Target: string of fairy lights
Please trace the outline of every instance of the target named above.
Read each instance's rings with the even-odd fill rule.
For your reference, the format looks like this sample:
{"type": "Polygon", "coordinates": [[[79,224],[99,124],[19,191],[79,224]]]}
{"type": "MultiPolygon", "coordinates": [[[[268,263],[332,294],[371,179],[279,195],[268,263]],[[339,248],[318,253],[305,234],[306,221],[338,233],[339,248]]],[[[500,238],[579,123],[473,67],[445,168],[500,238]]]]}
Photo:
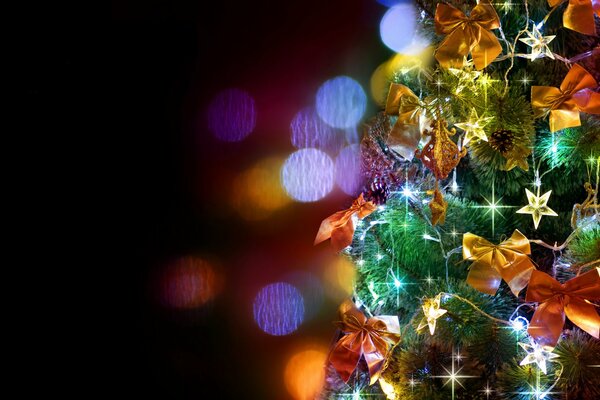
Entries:
{"type": "MultiPolygon", "coordinates": [[[[523,395],[530,395],[536,399],[544,399],[555,393],[554,390],[563,372],[563,367],[556,354],[535,342],[527,333],[529,321],[519,313],[523,307],[533,308],[534,303],[524,303],[519,305],[507,321],[500,320],[484,312],[466,299],[451,293],[440,293],[433,298],[420,299],[422,303],[423,317],[416,330],[427,329],[431,335],[435,335],[436,321],[446,313],[442,303],[450,298],[457,299],[466,303],[485,316],[500,323],[513,332],[516,344],[525,355],[519,365],[536,365],[537,384],[517,393],[523,395]],[[548,364],[556,365],[553,369],[554,379],[549,385],[544,385],[540,377],[548,373],[548,364]]],[[[378,289],[385,287],[389,293],[390,288],[396,292],[396,306],[399,306],[400,292],[406,290],[407,285],[415,285],[419,283],[405,282],[398,269],[388,268],[385,282],[368,281],[368,290],[372,299],[361,299],[355,287],[354,296],[356,305],[365,309],[370,316],[376,315],[389,297],[380,293],[378,289]]],[[[359,239],[358,246],[364,243],[367,233],[381,225],[388,223],[385,206],[379,206],[368,221],[356,219],[356,234],[359,239]]],[[[444,368],[446,374],[431,376],[445,380],[445,385],[450,385],[453,399],[456,391],[462,387],[463,380],[472,377],[460,373],[461,369],[455,362],[460,363],[460,352],[452,354],[453,360],[451,365],[444,368]]],[[[422,207],[427,204],[426,192],[413,185],[405,184],[401,190],[392,194],[403,198],[408,210],[408,202],[413,206],[422,207]]],[[[541,196],[528,192],[536,200],[530,200],[530,205],[523,207],[515,212],[525,211],[533,216],[533,221],[536,226],[543,215],[552,215],[553,211],[544,209],[548,193],[541,196]]],[[[532,243],[542,244],[555,250],[562,251],[579,230],[587,229],[594,221],[600,221],[598,213],[584,221],[561,246],[546,244],[538,240],[531,240],[532,243]]],[[[490,218],[493,222],[495,213],[499,213],[502,209],[517,208],[513,206],[501,205],[492,190],[491,199],[485,199],[486,204],[478,207],[485,208],[489,211],[490,218]]],[[[443,247],[441,238],[442,232],[440,227],[431,227],[431,232],[422,235],[424,241],[438,242],[443,247]]],[[[393,256],[393,250],[374,254],[374,262],[394,265],[393,260],[385,259],[393,256]]],[[[596,186],[600,178],[600,157],[588,159],[589,171],[596,170],[596,186]]],[[[394,399],[393,388],[381,377],[380,386],[388,399],[394,399]]],[[[359,268],[365,264],[364,252],[348,246],[345,251],[360,255],[357,263],[359,268]]],[[[481,390],[488,398],[495,391],[488,383],[481,390]]],[[[462,246],[458,246],[445,253],[446,258],[461,251],[462,246]]],[[[352,391],[352,399],[363,398],[359,387],[352,391]]],[[[412,376],[407,380],[412,389],[420,383],[412,376]]],[[[436,280],[429,275],[421,283],[430,285],[436,280]]],[[[540,187],[539,181],[540,177],[536,171],[533,186],[540,187]]],[[[453,236],[462,235],[453,229],[449,234],[453,236]]],[[[367,396],[376,396],[371,393],[367,396]]]]}
{"type": "MultiPolygon", "coordinates": [[[[508,320],[501,320],[487,313],[468,300],[454,293],[440,293],[431,298],[419,298],[423,314],[416,330],[435,335],[437,321],[448,313],[443,304],[451,298],[463,302],[485,317],[494,321],[514,333],[515,345],[523,356],[520,366],[535,366],[536,382],[524,391],[514,393],[538,399],[547,399],[552,395],[565,369],[556,353],[539,343],[528,334],[529,320],[520,314],[523,308],[534,309],[535,304],[527,302],[518,305],[508,320]],[[550,381],[541,379],[543,374],[553,377],[550,381]]],[[[490,219],[492,235],[495,235],[496,217],[505,218],[505,212],[531,215],[534,228],[537,229],[543,217],[556,217],[557,213],[548,206],[552,190],[542,191],[543,177],[552,169],[560,165],[558,157],[568,152],[559,132],[552,131],[537,155],[531,148],[532,167],[532,190],[524,188],[528,204],[522,207],[503,204],[503,197],[496,197],[494,180],[491,185],[490,194],[482,197],[482,203],[469,206],[482,210],[490,219]],[[550,169],[541,171],[544,160],[550,169]]],[[[540,22],[533,21],[530,16],[527,0],[521,3],[505,2],[492,4],[505,13],[522,4],[525,12],[525,26],[509,41],[500,24],[498,28],[500,40],[507,50],[490,62],[510,61],[510,65],[504,75],[505,95],[509,87],[509,74],[514,66],[515,57],[533,61],[546,57],[570,66],[594,54],[596,49],[568,58],[553,52],[550,45],[557,36],[545,34],[545,23],[558,6],[553,7],[540,22]],[[528,46],[528,53],[516,52],[519,42],[528,46]]],[[[369,232],[389,223],[386,206],[381,205],[366,219],[351,217],[356,230],[354,245],[344,250],[355,257],[359,271],[367,261],[372,265],[394,265],[395,248],[371,255],[365,248],[365,240],[369,232]],[[370,254],[371,260],[365,260],[365,254],[370,254]]],[[[371,317],[377,315],[390,298],[389,293],[395,293],[395,306],[400,307],[400,295],[408,285],[420,284],[405,281],[398,268],[389,267],[382,282],[371,278],[366,284],[370,298],[361,298],[356,287],[354,291],[354,303],[371,317]]],[[[441,96],[440,90],[444,83],[439,74],[421,67],[420,61],[409,67],[405,66],[396,73],[404,75],[416,70],[418,81],[426,79],[438,86],[438,95],[425,96],[420,92],[412,116],[420,127],[425,126],[429,117],[435,120],[442,118],[444,104],[451,99],[441,96]]],[[[496,80],[474,66],[473,60],[465,58],[462,68],[448,68],[449,72],[458,79],[454,95],[460,97],[466,89],[482,90],[487,108],[487,90],[496,80]]],[[[472,108],[467,120],[452,124],[460,130],[457,142],[459,152],[472,141],[489,141],[485,131],[494,118],[472,108]]],[[[403,226],[406,231],[410,226],[409,207],[421,210],[431,202],[431,192],[413,182],[409,183],[408,174],[400,190],[389,193],[391,197],[402,199],[405,208],[403,226]]],[[[442,367],[445,373],[428,376],[444,380],[444,386],[449,386],[453,400],[467,379],[476,378],[463,372],[464,355],[457,349],[452,351],[451,364],[442,367]]],[[[448,283],[448,264],[450,257],[461,252],[463,245],[446,249],[445,234],[458,239],[463,233],[457,232],[455,227],[450,231],[431,223],[426,213],[420,212],[430,225],[422,235],[424,241],[439,246],[446,263],[446,283],[448,283]]],[[[539,240],[528,240],[560,253],[576,233],[587,228],[591,223],[600,221],[599,211],[579,220],[572,233],[561,246],[547,244],[539,240]]],[[[589,185],[597,194],[600,181],[600,156],[591,153],[586,161],[589,185]],[[595,174],[595,185],[591,182],[595,174]]],[[[361,387],[348,385],[347,392],[335,397],[355,400],[380,394],[363,392],[361,387]]],[[[396,399],[393,385],[380,376],[379,383],[385,397],[390,400],[396,399]]],[[[451,180],[443,189],[455,194],[461,190],[457,182],[457,171],[453,168],[451,180]]],[[[497,390],[488,383],[479,390],[488,398],[497,390]]],[[[412,375],[405,378],[411,390],[422,383],[412,375]]],[[[532,79],[525,74],[515,81],[526,87],[532,83],[532,79]]],[[[527,168],[526,154],[506,169],[516,166],[527,168]]],[[[430,285],[436,280],[428,274],[422,283],[430,285]]],[[[597,197],[587,201],[597,207],[597,197]]],[[[427,17],[422,11],[421,18],[427,17]]]]}

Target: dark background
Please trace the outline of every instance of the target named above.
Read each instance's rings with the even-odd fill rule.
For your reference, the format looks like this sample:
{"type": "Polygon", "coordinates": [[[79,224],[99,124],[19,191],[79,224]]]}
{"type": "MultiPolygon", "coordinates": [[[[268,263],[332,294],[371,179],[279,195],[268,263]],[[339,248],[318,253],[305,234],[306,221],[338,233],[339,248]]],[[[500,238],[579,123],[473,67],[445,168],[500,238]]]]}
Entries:
{"type": "MultiPolygon", "coordinates": [[[[229,187],[235,174],[262,156],[291,154],[289,123],[299,109],[313,103],[316,91],[324,81],[338,75],[349,75],[361,83],[367,92],[371,72],[390,55],[379,40],[378,23],[386,9],[374,0],[328,1],[127,1],[112,2],[109,48],[109,99],[97,117],[103,119],[112,113],[116,117],[105,134],[114,139],[104,160],[107,170],[117,162],[119,188],[108,195],[121,211],[112,232],[119,242],[121,256],[104,266],[109,278],[124,286],[126,296],[118,306],[125,315],[125,322],[108,328],[120,346],[104,374],[119,377],[115,394],[143,398],[196,399],[209,398],[289,399],[283,384],[284,363],[300,344],[312,341],[327,345],[333,336],[337,302],[326,302],[316,318],[285,338],[262,334],[251,320],[252,298],[260,287],[295,270],[318,272],[320,257],[327,257],[327,246],[313,248],[312,242],[321,219],[352,201],[338,189],[320,203],[292,204],[266,220],[251,223],[242,219],[228,206],[229,187]],[[164,309],[156,298],[156,277],[172,257],[190,254],[217,259],[226,284],[218,299],[202,309],[182,312],[164,309]],[[224,143],[215,139],[207,130],[203,111],[216,93],[230,87],[241,88],[253,94],[259,112],[256,130],[241,143],[224,143]]],[[[74,93],[78,84],[69,76],[74,93]]],[[[376,111],[371,103],[366,116],[376,111]]]]}

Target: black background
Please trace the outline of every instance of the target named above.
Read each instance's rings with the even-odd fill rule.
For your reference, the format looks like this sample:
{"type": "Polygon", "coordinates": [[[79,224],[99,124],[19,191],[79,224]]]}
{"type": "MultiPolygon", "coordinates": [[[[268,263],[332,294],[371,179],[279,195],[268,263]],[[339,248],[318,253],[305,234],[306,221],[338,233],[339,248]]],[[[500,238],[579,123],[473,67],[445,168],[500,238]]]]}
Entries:
{"type": "MultiPolygon", "coordinates": [[[[289,122],[298,109],[311,103],[320,83],[336,75],[352,75],[367,88],[370,74],[389,55],[378,39],[378,20],[386,9],[373,0],[331,1],[119,1],[112,4],[107,76],[97,76],[100,83],[107,77],[108,99],[95,114],[99,121],[87,121],[86,127],[111,116],[115,117],[97,141],[110,138],[106,156],[101,158],[100,175],[116,166],[116,186],[109,184],[108,201],[116,205],[119,212],[111,231],[119,243],[119,255],[102,266],[109,280],[122,286],[126,297],[115,299],[125,322],[107,327],[120,349],[102,373],[109,379],[118,374],[115,394],[143,398],[235,398],[288,399],[282,381],[282,370],[294,339],[268,337],[256,333],[251,320],[244,320],[253,289],[264,283],[243,265],[245,259],[260,256],[265,261],[260,276],[276,276],[314,256],[312,241],[320,220],[349,200],[338,192],[319,204],[294,205],[268,222],[250,224],[236,217],[227,206],[228,187],[235,172],[260,156],[294,151],[289,142],[289,122]],[[207,309],[186,313],[172,313],[157,306],[153,294],[153,277],[172,256],[197,253],[217,256],[228,282],[223,298],[207,309]],[[219,90],[236,86],[254,94],[260,111],[256,133],[242,143],[221,144],[208,134],[201,112],[219,90]]],[[[323,310],[320,319],[298,334],[329,341],[334,331],[335,304],[323,310]]],[[[71,91],[78,92],[75,67],[68,72],[71,91]]],[[[90,54],[92,62],[106,63],[97,56],[90,54]]]]}

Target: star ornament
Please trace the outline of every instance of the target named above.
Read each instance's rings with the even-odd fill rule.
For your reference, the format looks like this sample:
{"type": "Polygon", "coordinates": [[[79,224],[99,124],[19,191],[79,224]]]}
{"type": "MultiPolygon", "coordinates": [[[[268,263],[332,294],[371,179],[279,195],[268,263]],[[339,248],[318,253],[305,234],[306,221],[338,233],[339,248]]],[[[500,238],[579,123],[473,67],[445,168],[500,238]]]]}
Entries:
{"type": "Polygon", "coordinates": [[[436,320],[448,311],[444,309],[440,309],[441,295],[442,294],[438,294],[434,299],[425,299],[423,306],[424,317],[416,330],[420,330],[426,326],[429,326],[429,330],[431,335],[433,335],[435,331],[436,325],[436,320]]]}
{"type": "Polygon", "coordinates": [[[518,40],[526,44],[531,47],[531,53],[527,56],[532,60],[546,56],[552,59],[555,59],[554,55],[548,46],[548,45],[555,37],[555,35],[543,36],[535,24],[533,27],[533,33],[529,31],[526,32],[529,37],[520,39],[518,40]]]}
{"type": "Polygon", "coordinates": [[[532,340],[530,344],[522,343],[518,343],[527,353],[526,357],[520,362],[521,366],[533,363],[536,363],[541,371],[545,374],[547,373],[547,362],[559,357],[559,355],[553,353],[547,350],[532,340]]]}
{"type": "Polygon", "coordinates": [[[476,110],[473,108],[471,111],[468,121],[461,123],[454,124],[455,126],[461,129],[465,132],[465,135],[463,143],[465,145],[474,138],[477,138],[487,142],[488,140],[486,135],[484,129],[490,122],[494,117],[479,117],[476,110]]]}
{"type": "Polygon", "coordinates": [[[461,68],[449,68],[448,71],[452,74],[458,78],[458,83],[456,91],[456,95],[463,91],[462,90],[468,86],[473,86],[478,78],[483,72],[474,69],[473,60],[468,60],[464,56],[463,67],[461,68]]]}
{"type": "Polygon", "coordinates": [[[557,216],[556,212],[555,212],[547,206],[548,200],[552,191],[549,191],[540,196],[537,196],[527,189],[525,189],[528,201],[528,205],[516,211],[517,213],[524,214],[532,214],[535,229],[537,229],[540,222],[542,216],[557,216]]]}

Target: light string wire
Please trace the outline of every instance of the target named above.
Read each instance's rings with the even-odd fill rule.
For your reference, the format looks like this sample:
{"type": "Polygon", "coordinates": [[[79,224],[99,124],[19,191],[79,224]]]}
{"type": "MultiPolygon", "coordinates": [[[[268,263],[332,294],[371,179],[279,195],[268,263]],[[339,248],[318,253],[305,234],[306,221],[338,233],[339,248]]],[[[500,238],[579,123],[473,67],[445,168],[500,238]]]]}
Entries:
{"type": "Polygon", "coordinates": [[[443,295],[446,296],[454,298],[465,303],[469,305],[475,310],[486,317],[494,321],[505,325],[512,326],[511,322],[494,317],[484,311],[472,302],[469,300],[458,295],[452,293],[442,292],[443,295]]]}

